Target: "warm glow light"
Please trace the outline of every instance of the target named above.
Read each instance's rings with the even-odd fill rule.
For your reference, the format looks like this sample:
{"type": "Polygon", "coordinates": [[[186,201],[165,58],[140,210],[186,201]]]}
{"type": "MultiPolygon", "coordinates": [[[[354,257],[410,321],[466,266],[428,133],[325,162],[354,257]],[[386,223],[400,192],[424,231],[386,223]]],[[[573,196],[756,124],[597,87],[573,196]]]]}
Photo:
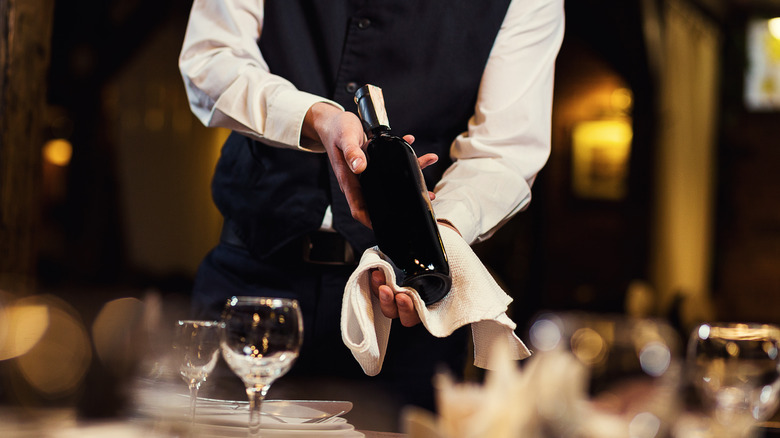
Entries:
{"type": "Polygon", "coordinates": [[[629,113],[632,107],[633,101],[633,96],[631,90],[624,88],[618,88],[612,92],[610,98],[611,104],[614,109],[624,113],[629,113]]]}
{"type": "Polygon", "coordinates": [[[780,339],[780,331],[775,325],[761,324],[740,324],[721,326],[713,326],[710,328],[711,336],[723,338],[735,341],[753,341],[765,339],[765,338],[780,339]]]}
{"type": "Polygon", "coordinates": [[[776,17],[769,20],[768,21],[768,26],[770,34],[775,38],[775,39],[780,40],[780,17],[776,17]]]}
{"type": "MultiPolygon", "coordinates": [[[[71,394],[80,387],[91,361],[91,348],[88,336],[74,309],[59,300],[45,297],[33,297],[24,300],[27,307],[42,306],[48,308],[48,325],[40,339],[29,351],[15,359],[19,370],[27,382],[40,393],[53,398],[71,394]]],[[[26,324],[43,324],[40,320],[26,324]]]]}
{"type": "Polygon", "coordinates": [[[615,200],[621,199],[625,196],[627,189],[628,162],[630,154],[633,131],[629,120],[616,119],[618,120],[601,120],[582,122],[575,126],[572,139],[572,182],[574,192],[579,196],[587,198],[597,198],[615,200]]]}
{"type": "Polygon", "coordinates": [[[70,142],[64,139],[54,139],[47,141],[43,148],[43,157],[48,162],[58,166],[67,166],[71,160],[72,154],[72,146],[70,142]]]}
{"type": "Polygon", "coordinates": [[[739,355],[740,349],[738,345],[734,342],[727,342],[725,347],[728,354],[733,357],[737,357],[739,355]]]}
{"type": "Polygon", "coordinates": [[[587,365],[592,365],[600,363],[605,359],[607,352],[607,345],[605,339],[596,331],[590,328],[581,328],[574,332],[571,338],[571,349],[574,355],[583,363],[587,365]]]}
{"type": "Polygon", "coordinates": [[[113,300],[106,303],[98,314],[92,326],[92,336],[96,352],[101,361],[117,371],[132,363],[138,353],[133,343],[143,321],[144,307],[143,302],[135,298],[127,297],[113,300]]]}
{"type": "Polygon", "coordinates": [[[3,355],[2,351],[7,342],[8,335],[10,334],[10,325],[8,321],[9,317],[7,312],[4,306],[5,302],[4,298],[6,294],[0,289],[0,361],[3,360],[3,355]]]}
{"type": "Polygon", "coordinates": [[[44,305],[11,305],[4,310],[0,309],[0,319],[2,319],[6,334],[0,341],[0,360],[4,360],[20,356],[26,353],[34,347],[42,337],[48,327],[49,321],[48,308],[44,305]]]}

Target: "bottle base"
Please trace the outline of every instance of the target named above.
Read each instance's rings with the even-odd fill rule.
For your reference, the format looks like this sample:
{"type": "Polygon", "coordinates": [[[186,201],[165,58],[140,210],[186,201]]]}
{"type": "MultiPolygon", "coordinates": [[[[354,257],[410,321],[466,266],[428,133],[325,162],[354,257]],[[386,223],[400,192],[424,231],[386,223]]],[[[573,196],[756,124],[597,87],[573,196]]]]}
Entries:
{"type": "Polygon", "coordinates": [[[426,306],[436,303],[446,296],[451,287],[452,281],[449,276],[437,273],[428,273],[411,277],[407,277],[401,286],[412,288],[416,290],[424,302],[426,306]]]}

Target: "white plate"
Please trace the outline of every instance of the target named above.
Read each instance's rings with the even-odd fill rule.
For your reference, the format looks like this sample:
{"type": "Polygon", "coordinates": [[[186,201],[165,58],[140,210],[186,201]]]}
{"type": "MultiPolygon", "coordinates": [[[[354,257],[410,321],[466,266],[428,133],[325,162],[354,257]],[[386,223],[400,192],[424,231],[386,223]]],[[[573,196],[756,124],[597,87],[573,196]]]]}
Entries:
{"type": "MultiPolygon", "coordinates": [[[[334,415],[342,415],[350,411],[354,405],[350,402],[345,401],[311,400],[267,400],[262,403],[262,413],[294,422],[301,422],[334,415]]],[[[198,398],[198,413],[203,406],[205,412],[215,410],[219,412],[230,411],[248,411],[248,401],[223,400],[206,398],[198,398]]]]}
{"type": "MultiPolygon", "coordinates": [[[[307,421],[331,415],[350,410],[352,406],[351,402],[303,401],[270,400],[264,402],[262,407],[261,424],[262,429],[281,429],[314,430],[341,429],[346,423],[346,419],[337,416],[326,420],[320,423],[305,423],[307,421]]],[[[249,420],[249,412],[248,403],[241,403],[229,402],[221,405],[214,403],[204,403],[196,409],[195,423],[213,425],[246,427],[249,420]]]]}
{"type": "MultiPolygon", "coordinates": [[[[268,400],[262,403],[262,410],[265,415],[261,415],[261,425],[265,429],[336,430],[346,424],[346,420],[338,416],[352,410],[352,403],[347,401],[293,400],[268,400]],[[338,415],[321,423],[303,423],[306,421],[332,415],[338,415]]],[[[135,410],[141,417],[175,423],[184,422],[189,423],[190,396],[163,385],[139,385],[134,392],[135,410]]],[[[227,400],[198,397],[195,422],[209,425],[247,427],[249,415],[248,401],[244,400],[227,400]]]]}
{"type": "MultiPolygon", "coordinates": [[[[352,402],[335,401],[276,400],[266,400],[262,406],[262,412],[269,415],[261,415],[261,427],[264,436],[280,437],[295,436],[312,436],[316,431],[316,436],[363,437],[361,433],[355,431],[353,425],[347,423],[346,419],[337,416],[318,423],[303,423],[309,420],[349,411],[352,407],[352,402]]],[[[199,435],[219,437],[246,436],[249,417],[248,402],[239,401],[224,401],[204,399],[198,401],[203,407],[197,411],[195,420],[199,435]]]]}
{"type": "MultiPolygon", "coordinates": [[[[344,423],[340,428],[334,429],[263,429],[262,434],[263,438],[274,437],[274,438],[293,437],[310,437],[314,436],[318,437],[361,438],[366,437],[363,433],[356,431],[353,426],[344,423]]],[[[229,438],[236,437],[245,438],[247,435],[247,427],[211,425],[197,424],[195,435],[199,438],[229,438]]]]}
{"type": "MultiPolygon", "coordinates": [[[[339,417],[352,409],[353,403],[346,401],[294,400],[267,400],[262,403],[261,428],[268,429],[325,430],[342,428],[346,423],[346,419],[339,417]],[[320,423],[305,423],[311,420],[330,416],[337,415],[320,423]]],[[[247,401],[225,400],[203,398],[199,397],[196,408],[195,422],[203,425],[241,427],[246,428],[249,418],[249,406],[247,401]]],[[[158,394],[153,403],[143,403],[138,406],[138,411],[144,416],[166,421],[189,421],[189,396],[181,394],[158,394]]]]}

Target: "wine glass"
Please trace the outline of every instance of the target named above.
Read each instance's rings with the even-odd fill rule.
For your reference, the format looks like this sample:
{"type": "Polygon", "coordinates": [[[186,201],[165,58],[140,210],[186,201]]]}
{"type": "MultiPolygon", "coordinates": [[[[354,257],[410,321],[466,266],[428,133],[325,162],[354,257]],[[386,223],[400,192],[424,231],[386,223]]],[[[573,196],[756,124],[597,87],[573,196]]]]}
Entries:
{"type": "Polygon", "coordinates": [[[702,407],[712,421],[713,435],[728,437],[747,437],[754,433],[757,422],[768,419],[778,407],[778,392],[780,388],[780,363],[778,356],[778,344],[780,340],[780,327],[768,324],[724,323],[704,323],[695,328],[690,337],[688,348],[688,369],[690,378],[701,399],[702,407]]]}
{"type": "Polygon", "coordinates": [[[198,391],[209,375],[214,369],[219,357],[220,336],[221,332],[221,324],[216,321],[186,320],[178,320],[175,326],[173,349],[179,368],[179,372],[183,379],[188,384],[190,395],[190,421],[194,421],[198,391]]]}
{"type": "Polygon", "coordinates": [[[672,328],[663,321],[635,318],[619,315],[572,312],[543,313],[535,318],[529,332],[530,341],[535,351],[533,369],[539,390],[535,396],[541,418],[551,436],[596,437],[657,437],[667,435],[673,426],[680,401],[681,364],[679,358],[679,338],[672,328]]]}
{"type": "Polygon", "coordinates": [[[250,406],[249,429],[249,437],[259,437],[261,405],[271,385],[275,380],[289,371],[298,355],[302,341],[303,329],[302,315],[297,301],[292,299],[259,297],[239,297],[231,297],[227,302],[223,315],[224,329],[221,342],[222,354],[229,367],[239,376],[244,383],[250,406]]]}

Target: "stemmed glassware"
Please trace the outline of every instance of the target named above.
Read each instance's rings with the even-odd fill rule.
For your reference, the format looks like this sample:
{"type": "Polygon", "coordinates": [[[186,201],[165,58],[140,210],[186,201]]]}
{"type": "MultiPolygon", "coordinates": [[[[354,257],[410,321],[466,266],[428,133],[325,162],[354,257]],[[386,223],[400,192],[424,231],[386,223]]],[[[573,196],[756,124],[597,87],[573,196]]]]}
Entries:
{"type": "Polygon", "coordinates": [[[189,387],[190,395],[190,420],[194,421],[198,392],[202,384],[214,369],[218,360],[221,334],[220,323],[216,321],[180,320],[176,322],[173,343],[173,349],[180,374],[189,387]]]}
{"type": "Polygon", "coordinates": [[[222,320],[224,327],[221,343],[223,357],[229,366],[244,383],[250,406],[249,429],[249,437],[259,437],[261,405],[271,385],[275,380],[289,371],[298,355],[302,341],[303,331],[302,315],[297,301],[291,299],[259,297],[232,297],[227,301],[222,320]]]}
{"type": "Polygon", "coordinates": [[[768,419],[778,407],[780,384],[780,362],[779,357],[780,327],[768,324],[721,323],[706,323],[698,326],[691,334],[688,346],[688,369],[690,378],[700,396],[705,413],[713,420],[711,426],[713,435],[733,438],[750,436],[755,432],[755,423],[768,419]]]}
{"type": "Polygon", "coordinates": [[[632,318],[624,316],[574,312],[543,313],[534,319],[529,333],[532,346],[536,353],[536,377],[539,381],[540,394],[535,395],[539,412],[547,430],[554,436],[568,436],[601,438],[618,437],[655,437],[667,435],[672,428],[680,405],[679,389],[682,378],[679,336],[667,323],[657,320],[632,318]]]}

